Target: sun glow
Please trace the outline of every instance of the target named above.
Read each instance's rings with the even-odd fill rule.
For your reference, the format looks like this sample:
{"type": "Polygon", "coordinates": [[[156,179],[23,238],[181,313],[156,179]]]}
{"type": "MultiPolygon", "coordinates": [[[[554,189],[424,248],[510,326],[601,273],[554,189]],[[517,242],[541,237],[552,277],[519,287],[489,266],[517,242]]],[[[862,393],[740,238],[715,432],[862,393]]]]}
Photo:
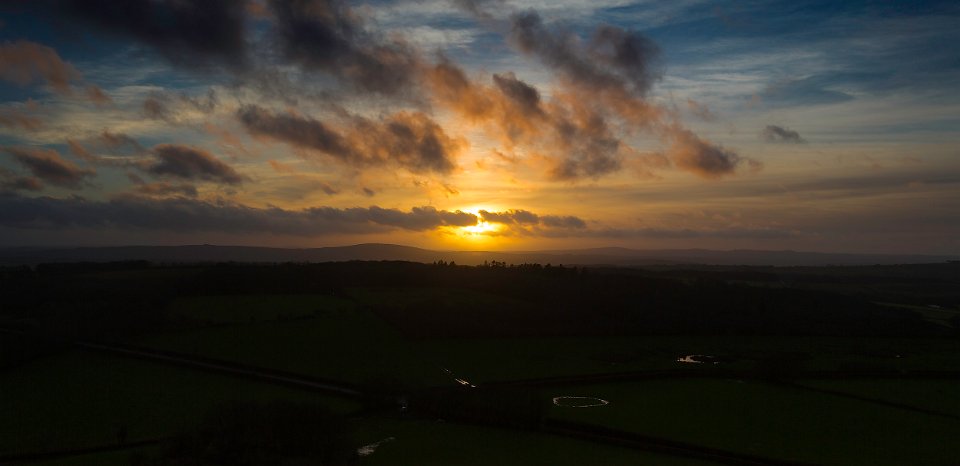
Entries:
{"type": "Polygon", "coordinates": [[[463,238],[476,240],[477,239],[489,238],[494,235],[503,227],[497,223],[488,222],[482,219],[480,215],[481,210],[495,213],[496,209],[485,207],[470,207],[472,208],[460,209],[461,211],[470,213],[477,216],[478,220],[475,225],[465,226],[456,228],[456,233],[463,238]]]}
{"type": "Polygon", "coordinates": [[[489,234],[495,232],[499,229],[499,225],[480,220],[477,224],[472,226],[460,227],[460,228],[464,234],[477,235],[482,235],[489,234]]]}

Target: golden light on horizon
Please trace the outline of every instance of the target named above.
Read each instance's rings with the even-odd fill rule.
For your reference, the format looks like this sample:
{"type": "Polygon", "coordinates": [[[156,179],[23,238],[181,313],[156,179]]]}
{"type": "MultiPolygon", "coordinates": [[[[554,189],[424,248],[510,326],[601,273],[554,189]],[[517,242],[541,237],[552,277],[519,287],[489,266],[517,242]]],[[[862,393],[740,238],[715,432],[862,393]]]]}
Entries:
{"type": "Polygon", "coordinates": [[[473,206],[468,208],[458,209],[464,212],[470,213],[476,216],[478,220],[475,225],[456,227],[452,228],[452,232],[459,238],[467,240],[471,242],[488,242],[500,235],[496,234],[504,227],[501,224],[484,220],[480,212],[482,211],[491,212],[496,212],[497,208],[484,206],[473,206]]]}
{"type": "Polygon", "coordinates": [[[489,235],[499,230],[500,228],[499,224],[491,223],[481,220],[479,220],[477,224],[473,226],[460,227],[460,229],[464,235],[489,235]]]}

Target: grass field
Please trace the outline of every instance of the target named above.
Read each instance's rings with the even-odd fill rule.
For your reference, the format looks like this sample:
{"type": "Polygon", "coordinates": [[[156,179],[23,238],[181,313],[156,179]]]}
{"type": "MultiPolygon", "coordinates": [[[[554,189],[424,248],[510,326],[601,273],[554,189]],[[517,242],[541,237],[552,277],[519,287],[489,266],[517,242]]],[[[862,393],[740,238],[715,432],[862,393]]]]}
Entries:
{"type": "Polygon", "coordinates": [[[285,295],[192,296],[177,298],[170,306],[169,311],[172,316],[186,318],[203,323],[234,324],[295,319],[299,318],[353,311],[357,305],[352,301],[327,295],[285,295]]]}
{"type": "Polygon", "coordinates": [[[76,351],[45,358],[3,373],[0,384],[0,455],[20,454],[112,444],[117,443],[117,429],[126,429],[128,442],[166,436],[192,425],[215,405],[234,400],[287,400],[317,403],[339,412],[351,412],[359,407],[356,403],[262,383],[215,375],[151,362],[76,351]]]}
{"type": "Polygon", "coordinates": [[[846,393],[856,396],[903,404],[955,416],[960,417],[960,381],[954,380],[880,380],[863,379],[859,380],[807,380],[798,382],[804,386],[846,393]]]}
{"type": "Polygon", "coordinates": [[[797,369],[814,370],[834,370],[856,368],[907,370],[925,369],[940,370],[954,370],[960,367],[960,341],[947,339],[782,337],[743,337],[638,336],[610,338],[526,338],[457,340],[449,339],[421,340],[416,343],[425,353],[432,354],[453,371],[474,382],[483,382],[583,374],[686,368],[703,369],[702,365],[676,363],[677,356],[688,354],[704,354],[730,358],[715,367],[722,368],[752,370],[778,358],[797,357],[797,369]]]}
{"type": "Polygon", "coordinates": [[[373,443],[389,437],[395,438],[380,445],[375,452],[361,460],[361,466],[405,466],[409,465],[436,466],[542,465],[546,466],[565,465],[708,466],[712,463],[673,457],[612,446],[529,432],[498,429],[424,420],[369,419],[357,421],[357,428],[367,443],[373,443]]]}
{"type": "Polygon", "coordinates": [[[145,447],[119,451],[76,455],[54,459],[30,462],[29,465],[34,466],[129,466],[136,463],[136,457],[148,457],[156,452],[157,447],[145,447]]]}
{"type": "MultiPolygon", "coordinates": [[[[707,354],[723,358],[717,368],[752,370],[783,358],[794,358],[797,370],[890,369],[960,369],[960,343],[957,339],[675,336],[468,339],[410,338],[368,309],[387,305],[399,309],[438,305],[443,309],[483,309],[516,305],[510,299],[459,289],[353,288],[340,297],[307,294],[180,297],[167,309],[177,329],[136,337],[130,344],[354,383],[396,383],[410,387],[451,385],[454,376],[478,383],[547,377],[665,369],[701,369],[711,366],[677,363],[680,354],[707,354]]],[[[546,404],[553,396],[594,396],[610,401],[610,405],[593,408],[548,407],[548,416],[749,454],[823,464],[954,464],[959,455],[960,421],[799,388],[723,379],[687,379],[540,389],[546,404]]],[[[114,444],[122,427],[131,441],[169,436],[194,425],[211,407],[229,400],[257,401],[284,400],[318,403],[340,413],[358,410],[358,403],[245,380],[151,362],[72,350],[42,357],[1,373],[0,384],[0,456],[114,444]]],[[[395,437],[360,462],[365,465],[611,464],[698,465],[705,463],[530,432],[420,420],[367,417],[352,420],[362,444],[395,437]]],[[[801,384],[960,416],[960,383],[948,381],[841,380],[803,380],[801,384]]],[[[128,464],[131,451],[82,455],[39,463],[49,465],[128,464]]]]}
{"type": "Polygon", "coordinates": [[[942,418],[819,393],[734,380],[681,380],[562,388],[542,391],[545,398],[562,395],[598,397],[610,401],[609,405],[591,408],[552,407],[549,416],[561,419],[580,421],[633,432],[768,457],[823,464],[848,465],[912,464],[941,465],[955,464],[960,455],[960,422],[942,418]]]}
{"type": "Polygon", "coordinates": [[[388,325],[369,312],[349,302],[325,296],[292,296],[278,295],[245,301],[237,319],[230,319],[229,311],[240,297],[211,297],[180,305],[178,312],[189,312],[195,305],[197,314],[218,316],[221,321],[230,320],[241,323],[199,327],[145,336],[132,342],[138,345],[326,378],[357,383],[375,379],[390,378],[412,386],[447,384],[452,380],[434,363],[388,325]],[[263,317],[289,315],[299,309],[309,313],[306,318],[267,320],[249,323],[249,316],[263,317]]]}

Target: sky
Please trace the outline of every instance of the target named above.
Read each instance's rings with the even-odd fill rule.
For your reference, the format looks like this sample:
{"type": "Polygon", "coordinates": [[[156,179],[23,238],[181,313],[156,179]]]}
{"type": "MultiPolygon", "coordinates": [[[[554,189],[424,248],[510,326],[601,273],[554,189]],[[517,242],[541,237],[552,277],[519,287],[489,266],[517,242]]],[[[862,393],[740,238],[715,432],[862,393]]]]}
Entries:
{"type": "Polygon", "coordinates": [[[532,250],[604,247],[796,250],[829,252],[959,254],[960,244],[960,6],[954,2],[824,1],[428,0],[336,1],[332,0],[10,0],[0,3],[0,246],[88,246],[202,244],[316,247],[376,242],[455,250],[532,250]]]}

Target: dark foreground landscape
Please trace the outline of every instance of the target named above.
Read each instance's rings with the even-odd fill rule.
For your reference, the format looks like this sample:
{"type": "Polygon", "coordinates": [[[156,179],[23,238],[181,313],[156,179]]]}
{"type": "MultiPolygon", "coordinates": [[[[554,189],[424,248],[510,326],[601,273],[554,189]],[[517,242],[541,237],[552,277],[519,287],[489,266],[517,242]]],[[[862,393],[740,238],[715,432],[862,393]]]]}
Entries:
{"type": "Polygon", "coordinates": [[[954,465],[960,461],[960,288],[960,262],[905,265],[785,266],[694,265],[667,261],[627,267],[506,263],[497,256],[469,267],[444,258],[436,262],[368,261],[281,263],[87,262],[10,265],[0,270],[0,460],[2,464],[74,465],[329,464],[391,465],[590,464],[697,465],[721,464],[954,465]]]}

